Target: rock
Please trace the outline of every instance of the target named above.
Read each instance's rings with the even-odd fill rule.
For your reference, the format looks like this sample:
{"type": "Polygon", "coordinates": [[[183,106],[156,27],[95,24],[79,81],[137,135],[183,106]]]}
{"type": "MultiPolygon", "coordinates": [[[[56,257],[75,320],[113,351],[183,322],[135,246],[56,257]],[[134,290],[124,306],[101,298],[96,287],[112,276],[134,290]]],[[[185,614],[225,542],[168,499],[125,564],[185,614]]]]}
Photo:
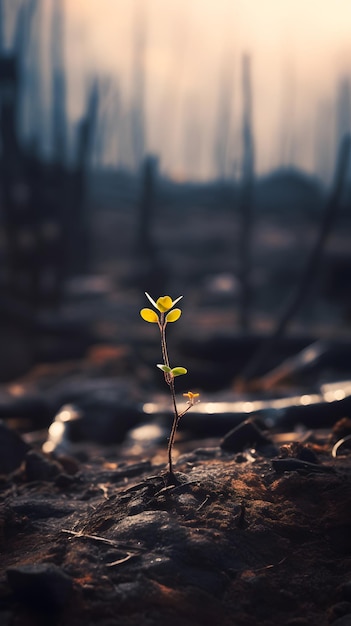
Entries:
{"type": "Polygon", "coordinates": [[[65,573],[61,568],[51,563],[42,564],[24,565],[7,569],[7,575],[9,584],[19,601],[22,601],[36,608],[53,611],[58,609],[62,609],[66,603],[72,590],[73,584],[72,578],[65,573]]]}
{"type": "Polygon", "coordinates": [[[91,379],[63,381],[52,391],[52,402],[60,412],[65,405],[72,405],[81,418],[65,420],[62,437],[68,442],[92,441],[103,444],[119,443],[123,441],[128,431],[141,421],[142,415],[139,405],[140,399],[136,390],[127,380],[121,379],[103,378],[105,379],[91,379]]]}
{"type": "Polygon", "coordinates": [[[143,584],[138,580],[134,580],[136,581],[123,582],[115,586],[117,596],[120,603],[135,602],[139,600],[142,596],[143,588],[142,590],[143,584]]]}
{"type": "Polygon", "coordinates": [[[75,482],[75,478],[72,476],[63,472],[58,475],[55,479],[55,482],[54,480],[56,486],[62,489],[65,489],[69,487],[75,482]]]}
{"type": "Polygon", "coordinates": [[[126,541],[142,541],[150,551],[160,542],[167,544],[171,541],[183,540],[184,536],[184,531],[174,521],[169,513],[165,511],[147,511],[126,517],[117,524],[115,529],[116,539],[126,541]]]}
{"type": "Polygon", "coordinates": [[[81,466],[78,460],[71,456],[65,455],[57,455],[56,459],[62,468],[63,470],[67,475],[74,476],[80,472],[81,466]]]}
{"type": "Polygon", "coordinates": [[[14,617],[12,612],[8,611],[0,611],[0,622],[1,626],[10,626],[14,623],[13,621],[14,617]]]}
{"type": "Polygon", "coordinates": [[[21,395],[12,394],[11,385],[7,391],[1,390],[0,395],[0,418],[6,419],[11,418],[23,418],[34,424],[36,428],[46,427],[52,418],[53,412],[50,399],[45,397],[41,392],[23,388],[21,395]]]}
{"type": "Polygon", "coordinates": [[[346,601],[342,601],[337,603],[330,608],[328,612],[329,618],[329,619],[333,624],[333,620],[335,620],[346,615],[351,615],[351,603],[346,601]]]}
{"type": "Polygon", "coordinates": [[[318,464],[319,460],[317,456],[313,450],[306,446],[302,445],[298,447],[297,458],[303,461],[306,461],[310,463],[318,464]]]}
{"type": "Polygon", "coordinates": [[[220,445],[223,450],[231,452],[241,452],[246,448],[253,447],[257,449],[261,449],[265,447],[273,445],[271,441],[266,437],[253,421],[249,420],[246,420],[230,431],[222,440],[220,445]]]}
{"type": "Polygon", "coordinates": [[[338,588],[338,594],[340,598],[346,601],[350,601],[351,603],[351,580],[349,580],[344,583],[338,588]]]}
{"type": "Polygon", "coordinates": [[[301,443],[297,441],[294,441],[280,446],[279,454],[279,458],[284,459],[291,458],[295,458],[300,460],[318,464],[319,460],[317,456],[312,449],[301,443]]]}
{"type": "Polygon", "coordinates": [[[17,469],[21,464],[30,447],[17,433],[9,428],[0,420],[0,473],[9,473],[17,469]]]}
{"type": "Polygon", "coordinates": [[[25,471],[27,479],[30,482],[39,480],[44,481],[52,481],[57,477],[61,470],[58,464],[45,458],[44,456],[32,450],[33,451],[28,452],[25,458],[25,471]]]}
{"type": "Polygon", "coordinates": [[[75,509],[74,505],[61,501],[54,500],[50,501],[47,497],[43,496],[29,497],[31,496],[18,496],[11,506],[12,512],[18,515],[27,517],[33,520],[64,517],[74,513],[75,509]]]}
{"type": "Polygon", "coordinates": [[[331,622],[332,626],[351,626],[351,614],[347,614],[349,615],[344,615],[344,616],[339,618],[335,621],[331,622]]]}

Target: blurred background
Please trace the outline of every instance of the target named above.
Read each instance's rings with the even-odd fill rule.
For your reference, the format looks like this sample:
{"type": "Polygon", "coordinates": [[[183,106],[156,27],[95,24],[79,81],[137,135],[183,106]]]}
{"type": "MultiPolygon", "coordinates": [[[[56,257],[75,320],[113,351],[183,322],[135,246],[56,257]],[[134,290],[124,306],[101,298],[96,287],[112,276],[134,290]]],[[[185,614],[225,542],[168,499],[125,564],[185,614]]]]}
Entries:
{"type": "Polygon", "coordinates": [[[0,113],[1,147],[0,170],[0,380],[13,381],[41,363],[57,363],[86,358],[96,364],[115,359],[117,373],[129,372],[147,385],[148,368],[158,350],[155,328],[142,322],[138,310],[146,304],[144,294],[184,296],[184,316],[171,333],[180,358],[199,359],[195,386],[226,387],[234,380],[264,373],[286,356],[320,340],[347,342],[351,328],[351,175],[349,134],[351,125],[351,6],[349,1],[255,0],[88,0],[0,0],[0,113]],[[208,376],[199,365],[204,356],[204,344],[219,362],[208,376]],[[256,352],[267,337],[275,341],[262,357],[256,352]],[[283,336],[288,343],[280,350],[283,336]]]}

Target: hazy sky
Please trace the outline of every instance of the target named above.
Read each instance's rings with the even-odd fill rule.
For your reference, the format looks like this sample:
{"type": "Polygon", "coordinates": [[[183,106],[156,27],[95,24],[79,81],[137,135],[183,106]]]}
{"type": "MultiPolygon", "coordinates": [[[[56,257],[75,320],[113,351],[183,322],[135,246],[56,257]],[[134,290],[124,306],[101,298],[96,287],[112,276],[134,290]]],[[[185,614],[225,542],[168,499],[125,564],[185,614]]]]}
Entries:
{"type": "MultiPolygon", "coordinates": [[[[240,162],[241,146],[241,57],[245,52],[251,56],[253,98],[253,119],[256,149],[256,165],[259,172],[267,171],[281,162],[292,163],[311,170],[331,167],[335,152],[335,107],[338,83],[343,75],[351,79],[351,0],[65,0],[68,18],[66,26],[68,56],[71,68],[70,109],[73,115],[79,115],[82,105],[82,88],[89,74],[103,76],[106,83],[106,97],[102,105],[110,117],[117,110],[116,128],[127,124],[124,114],[130,107],[133,96],[133,62],[138,24],[142,23],[145,40],[144,68],[145,72],[146,148],[160,156],[161,167],[176,176],[183,177],[191,176],[206,177],[215,171],[214,149],[223,93],[230,112],[226,125],[229,141],[227,170],[235,172],[240,162]]],[[[106,157],[110,162],[129,158],[121,153],[121,142],[111,140],[106,157]]]]}

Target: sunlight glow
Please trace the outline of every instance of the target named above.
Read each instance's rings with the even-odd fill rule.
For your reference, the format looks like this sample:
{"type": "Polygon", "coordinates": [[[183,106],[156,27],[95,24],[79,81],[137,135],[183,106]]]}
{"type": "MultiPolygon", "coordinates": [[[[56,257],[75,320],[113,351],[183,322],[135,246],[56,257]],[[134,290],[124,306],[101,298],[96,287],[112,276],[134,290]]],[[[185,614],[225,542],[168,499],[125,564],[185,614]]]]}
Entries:
{"type": "MultiPolygon", "coordinates": [[[[258,171],[267,171],[282,161],[313,171],[319,166],[315,133],[318,124],[321,132],[320,143],[325,145],[331,167],[335,154],[335,103],[338,82],[343,75],[350,79],[351,51],[351,3],[347,0],[309,0],[264,0],[223,0],[219,3],[215,0],[135,0],[66,0],[67,16],[67,54],[74,67],[81,66],[78,83],[87,75],[96,72],[114,82],[120,98],[119,106],[127,107],[133,96],[133,68],[137,32],[145,43],[140,65],[145,78],[144,93],[146,117],[146,140],[148,151],[161,155],[161,168],[176,172],[178,177],[205,177],[212,173],[214,166],[213,143],[218,116],[221,85],[226,80],[231,107],[229,171],[234,172],[238,162],[238,146],[241,140],[241,56],[245,53],[251,54],[256,148],[256,163],[258,171]]],[[[111,86],[105,106],[111,108],[117,92],[111,86]]],[[[106,160],[121,159],[123,155],[110,152],[106,160]]],[[[77,112],[71,101],[71,110],[77,112]]]]}

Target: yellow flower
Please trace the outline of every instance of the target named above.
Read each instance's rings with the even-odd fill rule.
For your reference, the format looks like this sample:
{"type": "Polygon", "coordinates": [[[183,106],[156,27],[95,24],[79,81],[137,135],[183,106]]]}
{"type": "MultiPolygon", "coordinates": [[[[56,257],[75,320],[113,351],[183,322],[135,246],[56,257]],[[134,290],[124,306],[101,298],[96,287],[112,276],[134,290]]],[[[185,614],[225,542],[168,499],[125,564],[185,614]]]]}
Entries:
{"type": "Polygon", "coordinates": [[[194,393],[190,391],[188,392],[183,394],[183,396],[188,398],[188,400],[189,404],[193,405],[200,400],[198,400],[198,399],[200,395],[199,393],[194,393]]]}
{"type": "MultiPolygon", "coordinates": [[[[182,296],[178,297],[173,301],[169,295],[159,297],[156,302],[152,298],[146,291],[145,294],[150,302],[155,307],[156,311],[161,313],[162,315],[168,311],[168,312],[165,318],[165,322],[174,322],[180,318],[181,314],[181,309],[173,309],[174,305],[182,298],[182,296]]],[[[159,316],[156,312],[151,309],[147,308],[143,308],[140,312],[141,317],[146,321],[152,323],[159,323],[159,316]]]]}
{"type": "Polygon", "coordinates": [[[177,298],[173,301],[169,295],[159,297],[156,302],[154,301],[150,295],[146,292],[145,293],[146,297],[148,298],[151,303],[156,309],[162,313],[166,312],[173,308],[174,306],[183,296],[181,296],[177,298]]]}

